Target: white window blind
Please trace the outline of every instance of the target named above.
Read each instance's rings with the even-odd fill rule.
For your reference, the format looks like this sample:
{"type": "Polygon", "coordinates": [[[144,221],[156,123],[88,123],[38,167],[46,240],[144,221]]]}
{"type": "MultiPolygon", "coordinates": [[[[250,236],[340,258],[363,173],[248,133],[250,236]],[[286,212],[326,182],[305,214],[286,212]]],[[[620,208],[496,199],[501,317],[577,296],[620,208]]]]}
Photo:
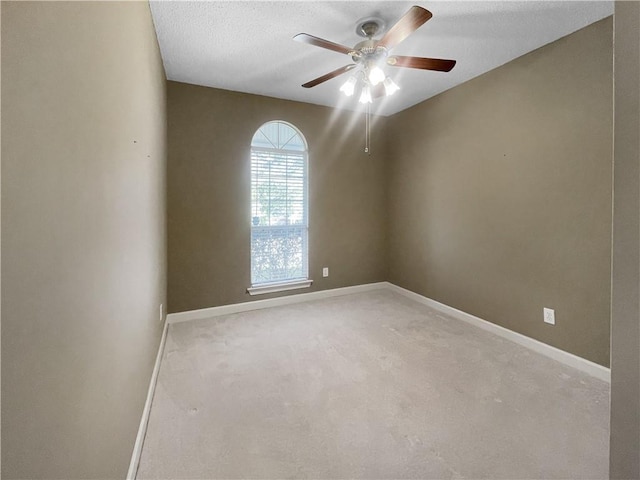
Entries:
{"type": "Polygon", "coordinates": [[[285,122],[275,121],[263,125],[253,136],[251,148],[251,280],[253,286],[274,283],[284,283],[308,278],[308,210],[307,153],[306,142],[299,131],[285,122]]]}

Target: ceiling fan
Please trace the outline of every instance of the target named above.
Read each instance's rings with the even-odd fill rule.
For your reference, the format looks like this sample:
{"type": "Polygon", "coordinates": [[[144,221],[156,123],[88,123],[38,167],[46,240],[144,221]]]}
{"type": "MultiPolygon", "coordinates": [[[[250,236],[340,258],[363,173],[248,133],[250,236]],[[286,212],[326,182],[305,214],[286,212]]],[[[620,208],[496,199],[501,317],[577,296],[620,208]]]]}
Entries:
{"type": "Polygon", "coordinates": [[[354,62],[321,76],[302,85],[305,88],[311,88],[359,67],[358,71],[343,84],[340,90],[348,96],[353,94],[360,75],[363,84],[360,99],[360,103],[371,103],[373,98],[392,94],[399,89],[393,80],[385,75],[380,67],[386,63],[391,66],[448,72],[455,66],[456,60],[450,60],[407,56],[389,55],[390,50],[399,44],[432,17],[432,13],[419,6],[413,6],[378,41],[372,38],[384,29],[384,21],[375,17],[371,17],[360,20],[355,32],[366,39],[352,48],[304,33],[294,35],[294,40],[348,55],[354,62]]]}

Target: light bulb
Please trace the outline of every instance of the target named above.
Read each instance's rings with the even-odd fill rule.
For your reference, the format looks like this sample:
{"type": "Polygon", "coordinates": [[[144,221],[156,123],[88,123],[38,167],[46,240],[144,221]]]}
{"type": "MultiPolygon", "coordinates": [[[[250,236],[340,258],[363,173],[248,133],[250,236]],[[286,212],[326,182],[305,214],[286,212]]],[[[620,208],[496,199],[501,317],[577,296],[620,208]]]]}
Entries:
{"type": "Polygon", "coordinates": [[[347,97],[352,96],[354,92],[357,79],[356,77],[352,75],[340,88],[339,90],[343,92],[347,97]]]}
{"type": "Polygon", "coordinates": [[[368,84],[363,87],[360,98],[359,97],[359,102],[363,104],[370,103],[372,103],[372,99],[369,85],[368,84]]]}
{"type": "Polygon", "coordinates": [[[389,96],[391,95],[400,89],[400,87],[390,78],[388,77],[384,79],[384,86],[386,95],[389,96]]]}
{"type": "Polygon", "coordinates": [[[383,81],[385,79],[385,75],[383,71],[380,67],[376,66],[375,66],[369,70],[369,81],[370,81],[372,85],[376,85],[383,81]]]}

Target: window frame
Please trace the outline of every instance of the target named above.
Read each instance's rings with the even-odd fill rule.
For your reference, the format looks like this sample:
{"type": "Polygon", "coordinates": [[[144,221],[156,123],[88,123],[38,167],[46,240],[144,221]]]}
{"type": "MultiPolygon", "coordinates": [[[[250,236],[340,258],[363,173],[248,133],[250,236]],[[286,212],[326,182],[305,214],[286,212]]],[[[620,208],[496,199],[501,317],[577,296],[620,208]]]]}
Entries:
{"type": "MultiPolygon", "coordinates": [[[[282,153],[299,155],[303,157],[303,213],[304,223],[300,225],[276,225],[254,226],[251,214],[249,217],[251,234],[250,239],[250,267],[251,286],[246,289],[250,295],[256,295],[311,287],[313,281],[309,277],[309,152],[307,140],[298,127],[283,120],[271,120],[262,124],[253,134],[250,145],[250,172],[253,172],[254,164],[253,156],[254,152],[260,152],[273,154],[282,153]],[[254,259],[253,250],[254,228],[267,230],[279,228],[284,229],[296,229],[300,227],[304,228],[303,241],[303,260],[305,264],[303,268],[307,278],[302,277],[266,282],[254,283],[254,259]],[[258,146],[254,146],[255,137],[269,124],[283,124],[293,130],[302,143],[304,150],[296,150],[283,148],[258,146]]],[[[254,190],[253,173],[251,173],[250,182],[250,205],[254,206],[254,190]]],[[[268,136],[262,131],[263,136],[273,145],[268,136]]]]}

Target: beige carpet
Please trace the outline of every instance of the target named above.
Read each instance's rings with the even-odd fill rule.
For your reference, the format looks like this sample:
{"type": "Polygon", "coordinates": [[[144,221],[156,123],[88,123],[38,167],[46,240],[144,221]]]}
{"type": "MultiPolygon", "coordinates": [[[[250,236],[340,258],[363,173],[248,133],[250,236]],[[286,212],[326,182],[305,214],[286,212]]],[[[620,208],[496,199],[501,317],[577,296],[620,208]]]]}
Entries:
{"type": "Polygon", "coordinates": [[[389,291],[383,290],[172,325],[170,327],[137,478],[141,479],[188,478],[370,478],[511,478],[607,478],[608,469],[608,442],[609,388],[608,384],[389,291]]]}

